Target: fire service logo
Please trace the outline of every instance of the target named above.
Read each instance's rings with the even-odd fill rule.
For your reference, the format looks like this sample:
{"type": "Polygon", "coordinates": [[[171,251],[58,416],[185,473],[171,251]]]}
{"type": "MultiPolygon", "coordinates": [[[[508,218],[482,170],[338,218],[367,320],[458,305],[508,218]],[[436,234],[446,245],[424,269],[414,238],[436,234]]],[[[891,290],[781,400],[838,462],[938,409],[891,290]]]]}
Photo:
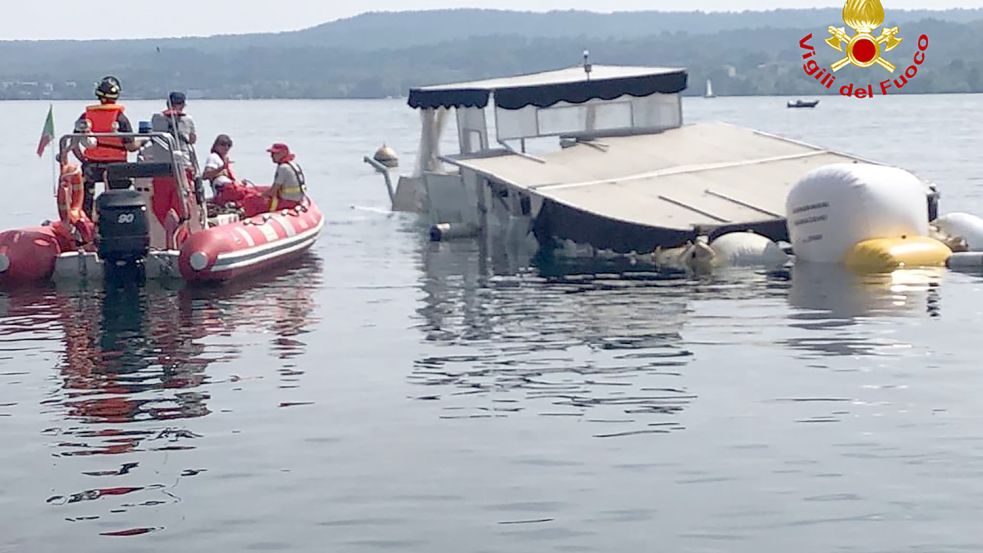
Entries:
{"type": "Polygon", "coordinates": [[[828,26],[829,37],[824,41],[828,46],[845,55],[827,67],[821,67],[816,60],[816,51],[810,42],[814,37],[811,33],[801,39],[799,44],[803,51],[802,57],[805,61],[803,71],[828,89],[832,89],[836,81],[835,73],[849,65],[865,69],[877,66],[896,76],[879,82],[876,90],[873,84],[861,85],[850,82],[839,87],[840,95],[858,98],[873,98],[876,94],[887,95],[891,91],[899,91],[916,78],[920,67],[925,62],[929,41],[927,35],[919,35],[916,51],[909,66],[900,73],[894,63],[885,58],[884,54],[897,48],[903,41],[899,27],[883,28],[877,36],[873,32],[883,24],[885,17],[883,6],[879,0],[847,0],[843,9],[843,22],[856,33],[851,36],[844,27],[828,26]]]}

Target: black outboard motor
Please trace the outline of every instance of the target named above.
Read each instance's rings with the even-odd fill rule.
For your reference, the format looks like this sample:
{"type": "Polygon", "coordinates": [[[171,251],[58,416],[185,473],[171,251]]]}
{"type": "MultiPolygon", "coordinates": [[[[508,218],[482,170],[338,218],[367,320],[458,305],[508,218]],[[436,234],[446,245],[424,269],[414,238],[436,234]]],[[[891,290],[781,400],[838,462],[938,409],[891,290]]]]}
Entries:
{"type": "Polygon", "coordinates": [[[96,240],[98,254],[106,263],[106,268],[110,270],[120,267],[139,265],[149,252],[149,229],[147,207],[140,192],[133,190],[107,190],[97,198],[96,203],[98,218],[98,234],[96,240]]]}

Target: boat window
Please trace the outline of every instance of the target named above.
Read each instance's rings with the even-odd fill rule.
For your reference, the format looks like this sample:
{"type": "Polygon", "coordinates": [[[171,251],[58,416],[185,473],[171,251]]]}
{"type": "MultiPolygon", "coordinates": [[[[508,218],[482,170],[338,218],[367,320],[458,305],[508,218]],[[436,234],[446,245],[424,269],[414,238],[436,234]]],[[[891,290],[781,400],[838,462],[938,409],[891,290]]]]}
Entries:
{"type": "Polygon", "coordinates": [[[628,128],[632,127],[632,110],[630,102],[604,103],[597,103],[589,102],[581,105],[559,106],[538,110],[537,115],[539,134],[546,135],[553,135],[579,133],[597,130],[607,130],[628,128]]]}
{"type": "Polygon", "coordinates": [[[579,104],[561,102],[547,108],[539,108],[531,105],[515,110],[496,108],[495,115],[497,135],[500,141],[526,138],[599,133],[615,131],[650,131],[677,127],[681,125],[681,107],[679,94],[655,94],[638,98],[626,95],[610,100],[592,100],[579,104]]]}
{"type": "Polygon", "coordinates": [[[682,123],[680,97],[676,95],[657,94],[649,96],[631,99],[633,118],[633,127],[649,129],[662,129],[679,127],[682,123]]]}
{"type": "Polygon", "coordinates": [[[480,108],[468,108],[458,107],[456,110],[460,149],[460,152],[465,154],[477,152],[487,149],[488,145],[486,123],[484,110],[480,108]]]}
{"type": "Polygon", "coordinates": [[[495,109],[495,115],[497,135],[500,140],[505,140],[539,136],[538,130],[536,114],[539,108],[532,106],[528,106],[517,110],[511,110],[495,109]]]}

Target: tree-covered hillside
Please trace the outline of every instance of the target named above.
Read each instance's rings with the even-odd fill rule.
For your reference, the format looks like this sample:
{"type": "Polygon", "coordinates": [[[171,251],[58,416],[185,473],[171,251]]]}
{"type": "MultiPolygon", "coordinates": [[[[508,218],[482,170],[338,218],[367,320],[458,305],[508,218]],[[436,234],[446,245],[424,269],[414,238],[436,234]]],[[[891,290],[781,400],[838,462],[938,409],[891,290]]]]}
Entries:
{"type": "MultiPolygon", "coordinates": [[[[710,77],[717,95],[818,94],[824,91],[802,73],[798,40],[811,31],[820,60],[827,64],[839,54],[823,44],[827,25],[843,26],[838,9],[718,13],[684,12],[628,12],[605,14],[577,11],[539,13],[462,9],[414,12],[370,13],[294,32],[230,36],[106,41],[0,41],[0,98],[89,98],[93,83],[106,73],[120,76],[129,98],[159,98],[169,89],[184,88],[194,97],[237,98],[329,98],[402,96],[412,86],[530,72],[579,64],[583,49],[590,49],[593,63],[688,67],[692,94],[702,94],[704,80],[710,77]]],[[[983,92],[983,10],[913,11],[888,10],[888,25],[901,25],[902,46],[885,55],[902,69],[910,63],[919,34],[928,34],[931,42],[926,65],[905,92],[983,92]]],[[[881,79],[890,76],[878,67],[862,72],[848,68],[836,74],[839,81],[881,79]]]]}

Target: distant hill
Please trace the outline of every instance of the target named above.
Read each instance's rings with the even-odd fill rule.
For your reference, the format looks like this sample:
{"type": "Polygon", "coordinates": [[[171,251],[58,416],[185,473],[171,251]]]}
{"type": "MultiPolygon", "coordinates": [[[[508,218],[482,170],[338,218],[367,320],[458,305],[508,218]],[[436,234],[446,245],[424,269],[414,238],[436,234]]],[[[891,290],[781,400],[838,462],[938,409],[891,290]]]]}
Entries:
{"type": "MultiPolygon", "coordinates": [[[[666,12],[654,11],[620,12],[605,14],[573,10],[536,13],[481,9],[464,9],[406,12],[373,12],[324,24],[284,36],[300,45],[310,45],[313,39],[319,46],[358,49],[402,48],[465,39],[476,36],[514,34],[531,38],[565,38],[578,37],[627,39],[649,37],[665,33],[709,34],[744,29],[796,29],[815,28],[824,29],[826,25],[841,22],[841,8],[824,8],[819,9],[724,12],[666,12]]],[[[983,19],[983,9],[940,10],[890,10],[884,24],[897,25],[927,19],[959,23],[983,19]]]]}
{"type": "MultiPolygon", "coordinates": [[[[170,88],[185,88],[193,97],[306,98],[382,97],[404,95],[410,86],[534,71],[578,64],[586,47],[595,63],[687,66],[694,95],[702,92],[702,80],[711,76],[718,95],[777,94],[815,94],[820,90],[801,73],[797,40],[810,31],[826,56],[836,53],[822,45],[827,25],[841,25],[840,9],[826,9],[715,13],[646,11],[605,14],[581,11],[558,11],[543,13],[466,9],[402,12],[372,12],[294,32],[162,39],[83,41],[0,41],[0,98],[91,98],[92,83],[105,74],[119,75],[129,98],[161,98],[170,88]]],[[[967,10],[889,10],[887,25],[900,25],[906,41],[888,56],[903,67],[909,63],[919,33],[927,33],[933,41],[923,73],[905,92],[983,92],[983,9],[967,10]]],[[[839,74],[850,77],[850,69],[839,74]]]]}

